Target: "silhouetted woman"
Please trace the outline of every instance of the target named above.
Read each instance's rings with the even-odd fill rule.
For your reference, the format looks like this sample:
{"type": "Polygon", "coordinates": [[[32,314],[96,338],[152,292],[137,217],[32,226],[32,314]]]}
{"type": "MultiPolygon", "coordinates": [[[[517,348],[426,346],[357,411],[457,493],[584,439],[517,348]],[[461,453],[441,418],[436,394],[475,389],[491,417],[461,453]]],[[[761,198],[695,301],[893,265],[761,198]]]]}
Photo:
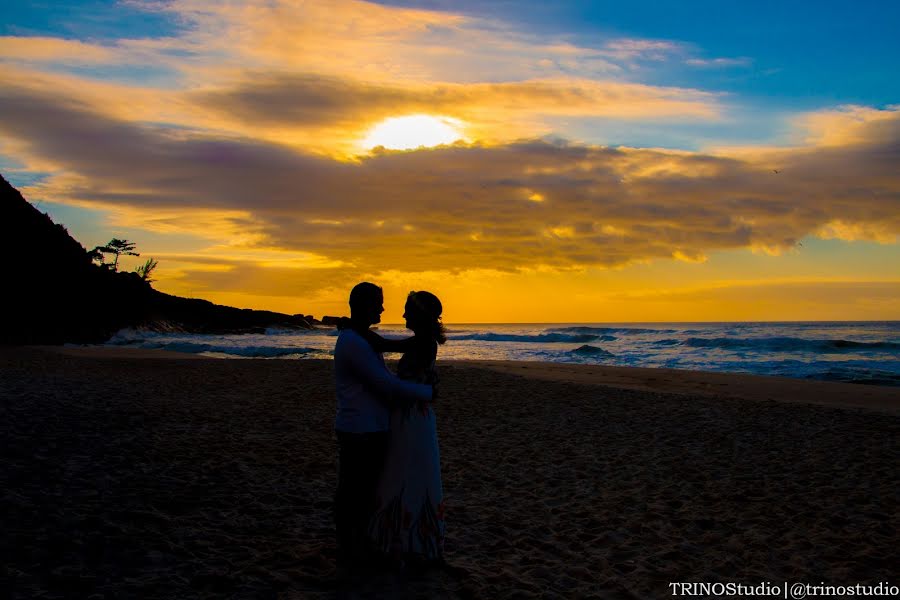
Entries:
{"type": "MultiPolygon", "coordinates": [[[[384,469],[378,488],[376,512],[370,527],[370,535],[376,548],[393,558],[400,564],[409,563],[423,564],[443,560],[444,514],[439,452],[435,415],[430,403],[396,409],[391,412],[390,441],[384,469]]],[[[403,350],[397,373],[400,378],[421,383],[432,383],[436,381],[435,363],[438,345],[447,341],[441,321],[442,306],[438,298],[429,292],[410,292],[406,303],[404,315],[407,328],[414,332],[414,336],[405,340],[370,340],[378,351],[403,350]]]]}

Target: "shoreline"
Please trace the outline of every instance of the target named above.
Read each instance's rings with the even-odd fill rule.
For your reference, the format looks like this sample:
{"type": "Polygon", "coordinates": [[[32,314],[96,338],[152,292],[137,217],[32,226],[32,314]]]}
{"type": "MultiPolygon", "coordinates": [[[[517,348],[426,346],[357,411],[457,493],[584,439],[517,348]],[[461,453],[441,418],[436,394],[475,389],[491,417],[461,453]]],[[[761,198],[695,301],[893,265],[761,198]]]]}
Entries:
{"type": "MultiPolygon", "coordinates": [[[[439,360],[437,365],[458,366],[490,370],[531,379],[604,386],[619,389],[680,395],[729,398],[760,402],[776,402],[806,404],[836,408],[864,410],[900,416],[900,387],[845,383],[733,372],[692,371],[678,369],[575,364],[533,361],[489,360],[439,360]]],[[[174,351],[110,346],[31,346],[35,349],[83,359],[124,359],[209,360],[213,361],[232,360],[174,351]]],[[[242,358],[238,360],[268,362],[275,359],[242,358]]]]}
{"type": "Polygon", "coordinates": [[[865,410],[900,416],[900,388],[895,387],[835,382],[733,372],[716,372],[658,368],[571,364],[543,362],[485,360],[487,361],[446,361],[452,363],[517,375],[531,379],[599,385],[622,389],[670,394],[710,397],[724,397],[759,402],[777,402],[815,405],[836,408],[865,410]]]}

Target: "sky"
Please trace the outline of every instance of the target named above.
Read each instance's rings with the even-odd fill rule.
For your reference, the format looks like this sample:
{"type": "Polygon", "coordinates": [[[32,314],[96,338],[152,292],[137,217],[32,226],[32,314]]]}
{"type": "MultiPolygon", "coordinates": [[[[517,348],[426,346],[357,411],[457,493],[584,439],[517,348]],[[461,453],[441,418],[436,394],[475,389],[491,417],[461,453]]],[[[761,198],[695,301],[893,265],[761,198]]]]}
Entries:
{"type": "Polygon", "coordinates": [[[119,0],[14,1],[0,5],[0,173],[90,250],[114,237],[134,241],[141,256],[121,261],[129,271],[151,256],[159,262],[153,286],[162,291],[235,306],[323,316],[346,314],[349,289],[358,281],[372,281],[385,288],[385,322],[400,322],[407,292],[426,289],[442,298],[447,323],[852,320],[900,320],[900,38],[900,4],[890,2],[494,1],[363,2],[352,0],[119,0]]]}

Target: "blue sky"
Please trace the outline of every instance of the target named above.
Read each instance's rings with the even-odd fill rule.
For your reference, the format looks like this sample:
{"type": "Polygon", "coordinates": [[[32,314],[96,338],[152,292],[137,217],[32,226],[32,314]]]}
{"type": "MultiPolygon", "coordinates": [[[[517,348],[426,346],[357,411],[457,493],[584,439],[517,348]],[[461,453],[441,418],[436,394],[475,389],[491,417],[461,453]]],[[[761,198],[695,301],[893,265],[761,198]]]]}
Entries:
{"type": "Polygon", "coordinates": [[[751,62],[746,68],[712,69],[651,69],[656,84],[706,87],[738,94],[764,104],[807,108],[824,104],[855,103],[879,106],[897,102],[900,92],[900,78],[891,75],[900,63],[900,3],[881,0],[838,1],[832,0],[787,2],[781,1],[663,0],[623,2],[597,1],[549,2],[484,0],[476,2],[387,2],[394,5],[427,7],[500,19],[517,23],[528,30],[549,35],[564,34],[588,45],[605,36],[646,38],[678,41],[695,45],[701,58],[748,58],[751,62]]]}
{"type": "Polygon", "coordinates": [[[47,1],[15,0],[0,5],[0,31],[4,35],[46,35],[70,38],[113,41],[126,35],[134,37],[152,37],[171,34],[178,29],[176,20],[162,13],[153,13],[117,0],[51,0],[47,1]]]}

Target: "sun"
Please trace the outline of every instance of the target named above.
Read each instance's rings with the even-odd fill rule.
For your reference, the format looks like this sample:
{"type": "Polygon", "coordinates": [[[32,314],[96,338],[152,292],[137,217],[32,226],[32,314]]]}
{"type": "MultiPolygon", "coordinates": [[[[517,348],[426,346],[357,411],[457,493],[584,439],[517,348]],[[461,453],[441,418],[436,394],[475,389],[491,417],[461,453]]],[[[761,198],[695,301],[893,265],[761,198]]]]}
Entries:
{"type": "Polygon", "coordinates": [[[388,118],[375,126],[361,143],[362,147],[368,150],[380,146],[387,149],[404,150],[448,144],[465,139],[461,129],[463,125],[462,121],[449,117],[418,114],[399,117],[388,118]]]}

